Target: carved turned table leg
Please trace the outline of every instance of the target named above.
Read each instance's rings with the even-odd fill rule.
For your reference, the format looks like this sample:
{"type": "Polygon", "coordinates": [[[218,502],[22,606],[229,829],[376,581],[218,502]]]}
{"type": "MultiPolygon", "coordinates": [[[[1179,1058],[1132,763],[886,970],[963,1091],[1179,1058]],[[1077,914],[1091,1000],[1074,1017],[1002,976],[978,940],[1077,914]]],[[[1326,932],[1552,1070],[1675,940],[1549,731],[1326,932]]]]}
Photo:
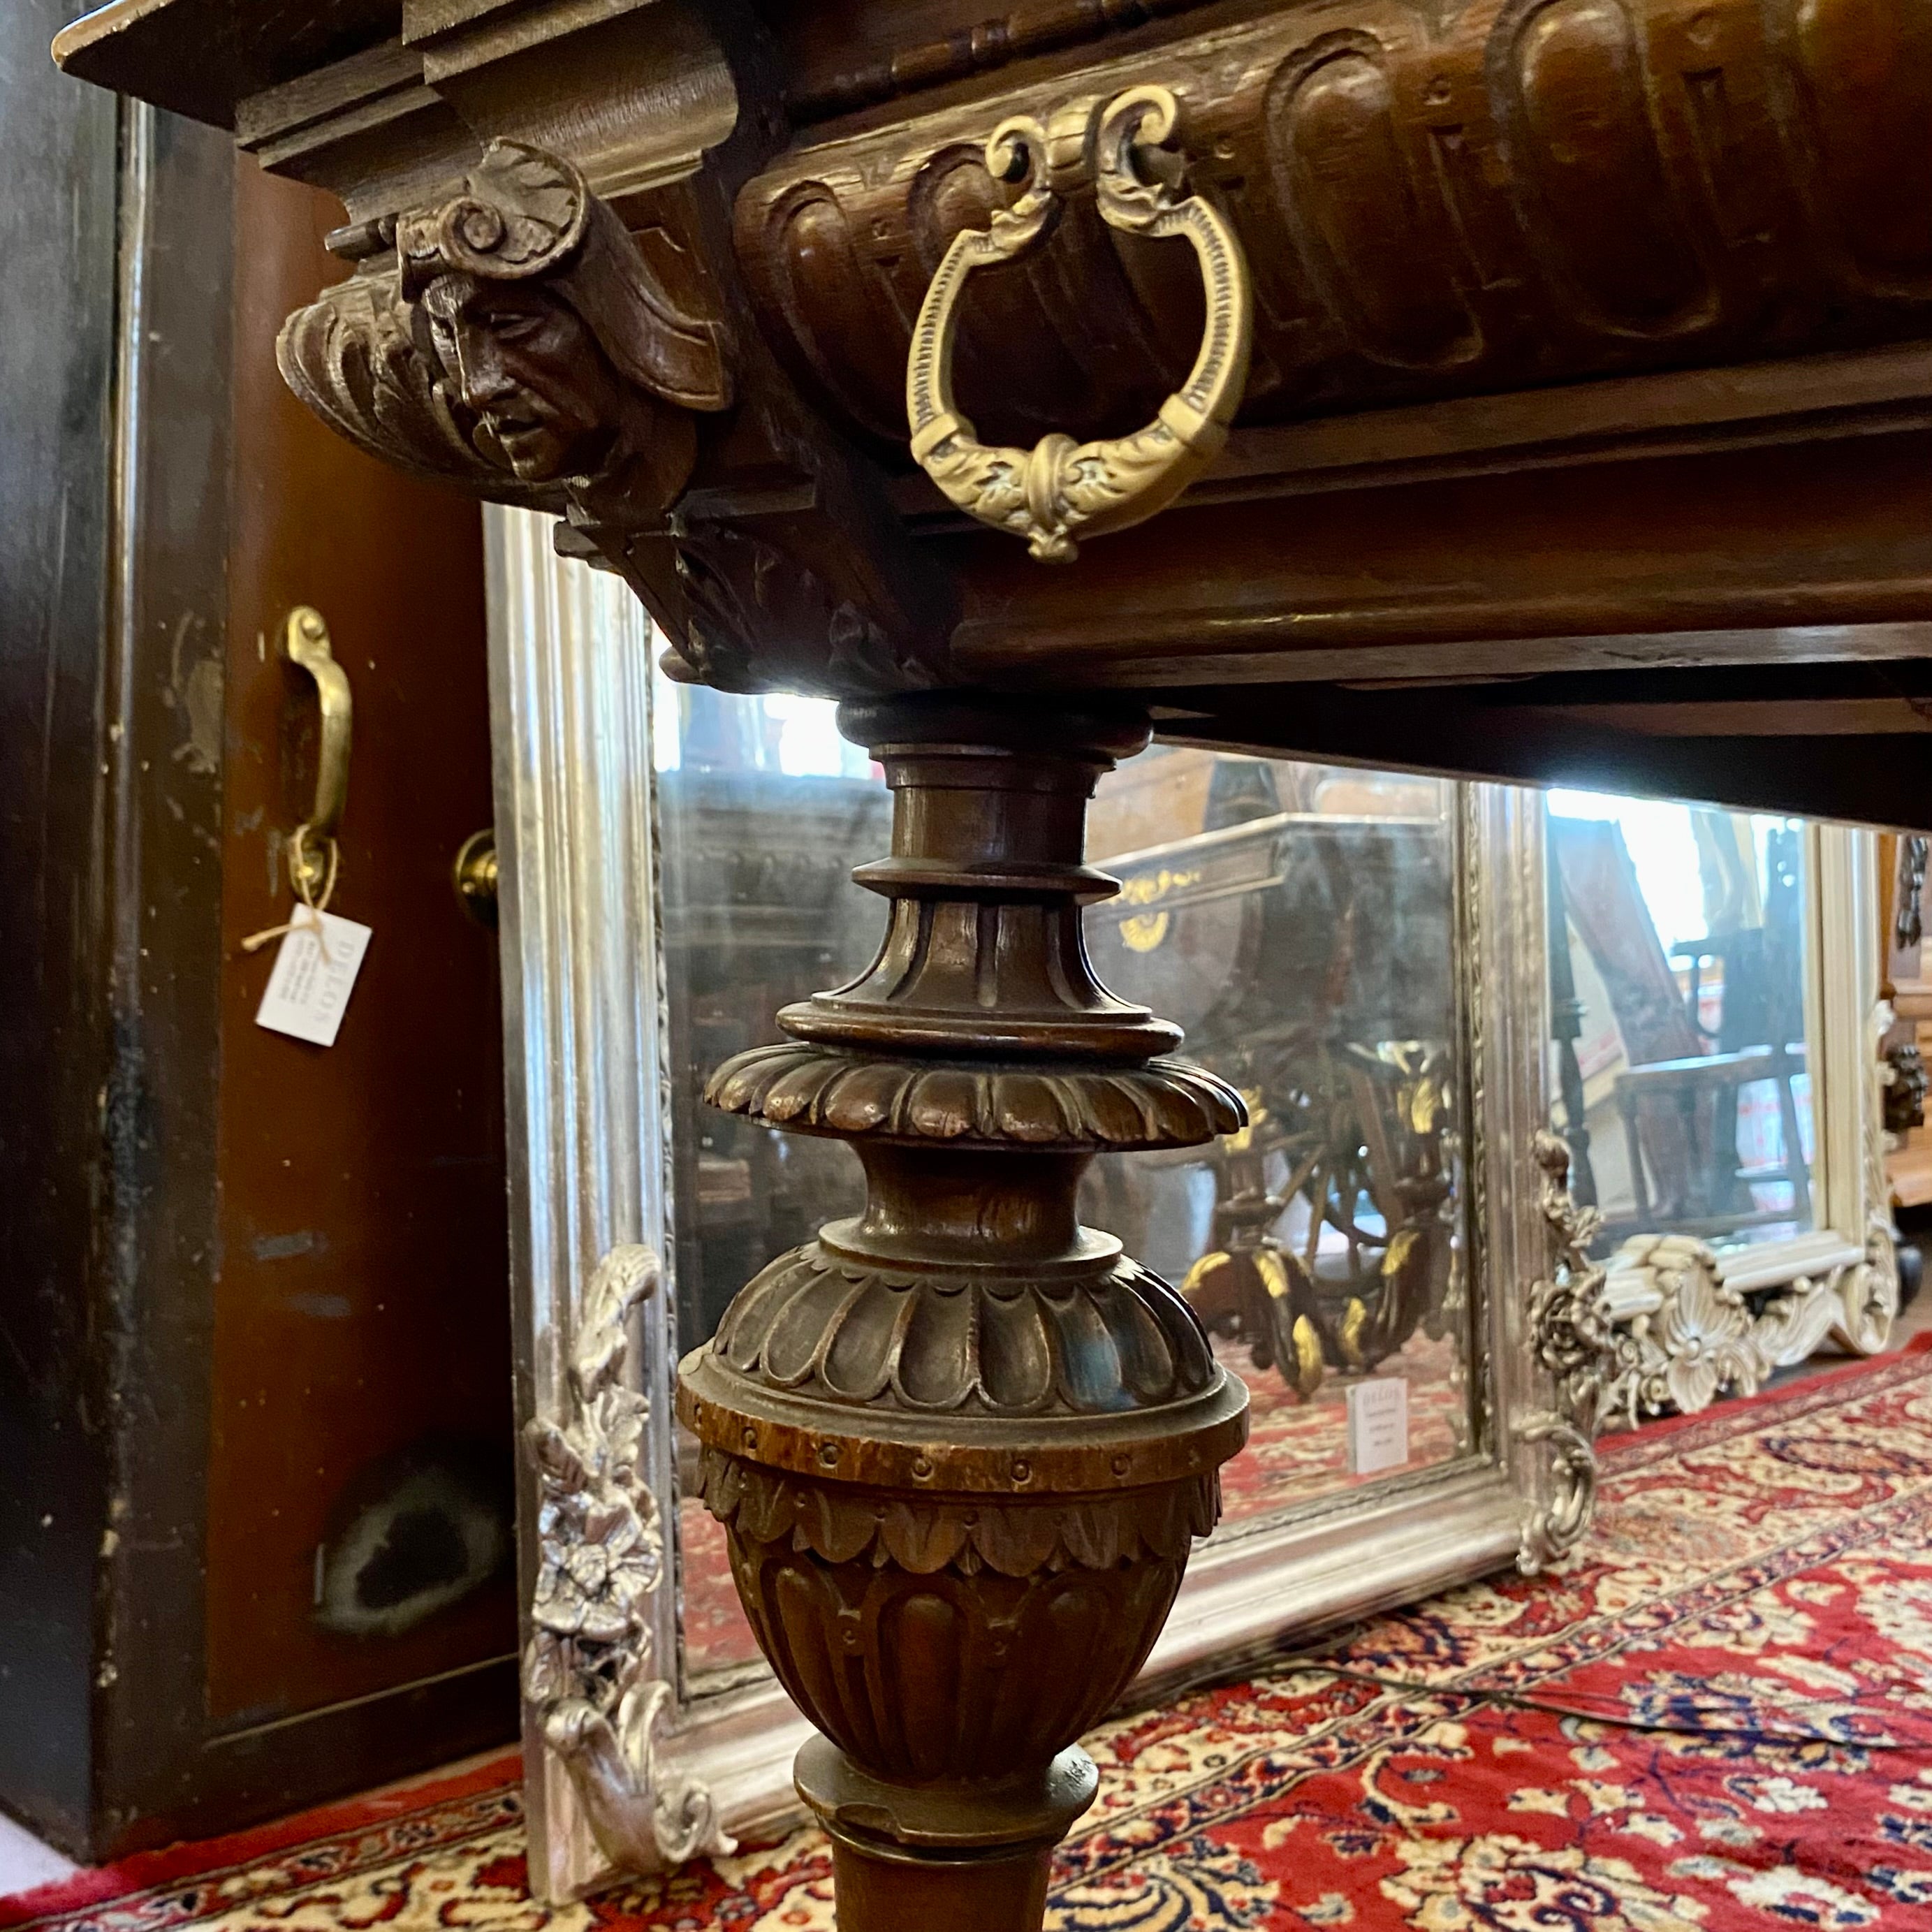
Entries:
{"type": "Polygon", "coordinates": [[[700,1440],[704,1498],[727,1529],[735,1582],[763,1651],[822,1736],[800,1754],[797,1788],[832,1836],[842,1932],[1016,1932],[1040,1924],[1051,1850],[1093,1798],[1096,1774],[1075,1740],[1114,1702],[1147,1656],[1178,1590],[1191,1544],[1216,1518],[1219,1466],[1245,1439],[1246,1390],[1215,1364],[1198,1323],[1178,1294],[1077,1219],[1075,1193],[1094,1153],[1198,1144],[1242,1124],[1238,1097],[1205,1072],[1163,1057],[1178,1030],[1110,996],[1094,979],[1079,934],[1079,906],[1114,887],[1082,864],[1086,804],[1102,772],[1146,742],[1139,721],[937,697],[846,706],[841,728],[881,760],[896,794],[892,855],[855,875],[892,902],[886,940],[866,977],[782,1013],[789,1042],[740,1055],[716,1072],[708,1097],[754,1120],[850,1140],[866,1168],[867,1207],[769,1266],[734,1301],[714,1340],[682,1365],[679,1412],[700,1440]]]}

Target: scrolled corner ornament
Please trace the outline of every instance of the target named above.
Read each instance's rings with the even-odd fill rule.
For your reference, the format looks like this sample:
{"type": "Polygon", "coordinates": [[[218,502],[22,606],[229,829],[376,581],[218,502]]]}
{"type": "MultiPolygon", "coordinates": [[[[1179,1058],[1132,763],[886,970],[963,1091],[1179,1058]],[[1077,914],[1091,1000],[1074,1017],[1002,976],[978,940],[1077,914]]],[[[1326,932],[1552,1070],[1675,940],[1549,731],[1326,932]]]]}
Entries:
{"type": "Polygon", "coordinates": [[[985,230],[964,231],[953,239],[926,293],[914,332],[907,374],[908,410],[914,457],[953,504],[982,522],[1026,538],[1035,559],[1070,562],[1080,539],[1120,530],[1151,517],[1171,502],[1220,455],[1246,386],[1252,340],[1252,290],[1246,260],[1232,226],[1202,194],[1182,194],[1172,180],[1180,109],[1171,91],[1150,85],[1127,90],[1104,106],[1090,98],[1062,107],[1044,124],[1030,116],[1012,117],[995,129],[986,147],[988,166],[998,178],[1026,182],[1025,192],[985,230]],[[1191,374],[1150,423],[1126,437],[1082,443],[1060,432],[1046,436],[1030,450],[982,445],[953,397],[952,365],[962,292],[976,269],[1017,259],[1049,238],[1064,212],[1066,192],[1090,178],[1103,220],[1124,233],[1186,238],[1198,256],[1206,295],[1206,329],[1191,374]]]}
{"type": "Polygon", "coordinates": [[[664,1774],[655,1761],[659,1726],[671,1702],[669,1683],[652,1676],[650,1608],[663,1577],[663,1545],[657,1503],[640,1466],[650,1404],[644,1394],[624,1384],[631,1313],[658,1289],[661,1265],[649,1248],[626,1244],[613,1249],[593,1273],[568,1374],[571,1414],[562,1424],[538,1418],[526,1426],[525,1444],[539,1484],[539,1570],[530,1607],[531,1634],[523,1658],[523,1691],[548,1744],[564,1763],[598,1846],[620,1868],[645,1872],[735,1849],[720,1827],[710,1792],[700,1782],[664,1774]]]}
{"type": "Polygon", "coordinates": [[[1554,1403],[1522,1418],[1514,1432],[1519,1443],[1544,1447],[1550,1460],[1544,1480],[1546,1496],[1524,1523],[1517,1566],[1526,1574],[1536,1574],[1571,1550],[1587,1528],[1594,1506],[1597,1474],[1594,1444],[1609,1390],[1620,1384],[1634,1360],[1634,1343],[1614,1324],[1606,1294],[1606,1270],[1586,1252],[1601,1226],[1597,1210],[1578,1205],[1568,1190],[1570,1149],[1559,1136],[1543,1130],[1535,1135],[1532,1154],[1539,1170],[1539,1206],[1552,1234],[1556,1261],[1551,1276],[1534,1284],[1529,1298],[1530,1340],[1538,1365],[1553,1382],[1554,1403]]]}

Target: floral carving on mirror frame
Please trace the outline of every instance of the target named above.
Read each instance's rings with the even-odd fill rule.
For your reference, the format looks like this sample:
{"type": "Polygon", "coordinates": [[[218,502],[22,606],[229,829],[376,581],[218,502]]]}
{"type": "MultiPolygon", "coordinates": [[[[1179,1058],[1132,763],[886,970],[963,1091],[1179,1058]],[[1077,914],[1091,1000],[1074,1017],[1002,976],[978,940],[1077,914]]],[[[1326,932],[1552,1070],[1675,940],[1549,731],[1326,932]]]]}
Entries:
{"type": "Polygon", "coordinates": [[[1556,1266],[1530,1291],[1528,1316],[1531,1343],[1539,1366],[1554,1383],[1552,1405],[1523,1417],[1514,1432],[1519,1443],[1544,1448],[1547,1498],[1530,1513],[1524,1526],[1517,1564],[1525,1574],[1534,1574],[1572,1549],[1588,1526],[1594,1504],[1598,1469],[1594,1444],[1611,1396],[1634,1359],[1635,1342],[1614,1325],[1606,1292],[1606,1271],[1588,1252],[1600,1230],[1601,1216],[1596,1208],[1579,1205],[1568,1190],[1570,1152],[1566,1142],[1548,1130],[1538,1130],[1532,1150],[1539,1175],[1539,1206],[1552,1237],[1556,1266]]]}
{"type": "Polygon", "coordinates": [[[527,1425],[525,1444],[540,1486],[539,1564],[523,1664],[523,1690],[547,1742],[566,1766],[599,1846],[614,1864],[645,1871],[734,1849],[721,1828],[710,1792],[700,1782],[665,1774],[654,1759],[659,1726],[672,1703],[671,1684],[654,1673],[650,1607],[664,1577],[664,1550],[658,1503],[640,1466],[650,1402],[625,1381],[632,1313],[660,1287],[660,1263],[649,1248],[628,1244],[614,1248],[592,1274],[568,1370],[569,1414],[561,1424],[540,1418],[527,1425]]]}

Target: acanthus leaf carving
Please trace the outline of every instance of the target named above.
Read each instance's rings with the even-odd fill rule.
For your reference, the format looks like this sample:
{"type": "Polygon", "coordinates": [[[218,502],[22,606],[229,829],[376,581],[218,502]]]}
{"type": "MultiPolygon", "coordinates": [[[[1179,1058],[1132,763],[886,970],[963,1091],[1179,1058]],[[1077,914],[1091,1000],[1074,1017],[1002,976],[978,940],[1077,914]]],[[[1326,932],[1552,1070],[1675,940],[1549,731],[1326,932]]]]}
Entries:
{"type": "Polygon", "coordinates": [[[711,1513],[748,1544],[775,1544],[816,1555],[828,1563],[896,1567],[915,1576],[950,1570],[968,1577],[984,1569],[1012,1579],[1047,1576],[1072,1569],[1108,1572],[1137,1562],[1172,1562],[1184,1559],[1193,1540],[1210,1533],[1220,1510],[1217,1479],[1211,1472],[1160,1487],[1129,1490],[1119,1495],[1058,1498],[992,1510],[976,1502],[890,1496],[775,1471],[707,1446],[700,1452],[699,1495],[711,1513]]]}
{"type": "Polygon", "coordinates": [[[683,604],[681,621],[667,624],[677,640],[664,661],[668,673],[679,681],[700,682],[730,692],[759,691],[778,686],[819,696],[923,688],[936,681],[930,668],[898,646],[874,618],[827,585],[818,573],[776,543],[723,524],[679,520],[674,524],[674,566],[683,604]]]}
{"type": "Polygon", "coordinates": [[[410,473],[484,490],[490,496],[532,508],[546,505],[551,492],[520,487],[485,428],[466,411],[416,340],[396,274],[362,271],[290,316],[276,345],[280,373],[296,395],[331,429],[375,458],[410,473]]]}

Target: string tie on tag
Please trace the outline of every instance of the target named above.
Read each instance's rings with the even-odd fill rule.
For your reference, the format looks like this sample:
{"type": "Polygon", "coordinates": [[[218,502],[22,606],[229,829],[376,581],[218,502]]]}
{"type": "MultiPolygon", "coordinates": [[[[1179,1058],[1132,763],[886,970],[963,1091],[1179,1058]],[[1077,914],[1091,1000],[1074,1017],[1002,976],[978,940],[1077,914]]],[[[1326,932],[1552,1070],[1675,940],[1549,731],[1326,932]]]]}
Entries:
{"type": "Polygon", "coordinates": [[[320,896],[316,897],[310,882],[309,869],[303,859],[308,826],[298,826],[290,841],[290,874],[301,901],[289,921],[244,938],[240,943],[244,952],[252,954],[272,942],[299,931],[312,931],[324,963],[331,964],[322,914],[326,911],[336,886],[339,865],[339,848],[334,838],[326,838],[327,856],[320,896]]]}

